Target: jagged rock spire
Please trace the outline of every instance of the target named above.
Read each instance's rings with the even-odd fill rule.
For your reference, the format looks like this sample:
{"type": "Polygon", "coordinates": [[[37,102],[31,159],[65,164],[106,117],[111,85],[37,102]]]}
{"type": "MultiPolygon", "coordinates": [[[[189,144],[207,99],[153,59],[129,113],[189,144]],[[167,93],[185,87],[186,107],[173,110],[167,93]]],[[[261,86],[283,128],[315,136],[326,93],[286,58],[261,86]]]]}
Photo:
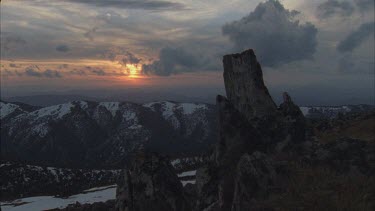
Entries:
{"type": "Polygon", "coordinates": [[[267,88],[264,84],[262,70],[260,65],[257,60],[253,50],[250,49],[238,54],[225,55],[223,59],[224,71],[224,79],[227,97],[229,101],[233,102],[234,107],[238,110],[250,120],[254,118],[261,118],[273,114],[277,111],[277,107],[271,97],[267,88]]]}

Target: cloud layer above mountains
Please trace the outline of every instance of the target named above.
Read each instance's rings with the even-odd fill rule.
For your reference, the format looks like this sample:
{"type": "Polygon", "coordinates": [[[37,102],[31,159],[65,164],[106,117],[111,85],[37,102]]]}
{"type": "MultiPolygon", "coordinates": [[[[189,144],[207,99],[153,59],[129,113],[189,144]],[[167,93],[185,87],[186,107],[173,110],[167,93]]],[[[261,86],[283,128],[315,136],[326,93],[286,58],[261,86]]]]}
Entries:
{"type": "MultiPolygon", "coordinates": [[[[126,79],[129,75],[129,68],[142,76],[142,84],[155,82],[156,86],[163,86],[154,78],[164,78],[163,83],[179,85],[184,75],[193,75],[195,79],[190,78],[182,83],[194,85],[208,74],[216,74],[216,80],[203,80],[221,87],[222,58],[224,54],[234,53],[253,47],[264,69],[266,79],[272,84],[291,83],[290,79],[280,82],[279,74],[292,75],[295,83],[302,81],[317,87],[321,85],[325,79],[335,80],[334,87],[341,87],[344,83],[341,77],[348,77],[344,86],[355,88],[355,81],[362,81],[364,76],[369,80],[368,74],[373,74],[374,64],[374,0],[252,0],[212,0],[198,1],[176,0],[63,0],[59,1],[39,0],[2,1],[1,22],[1,64],[2,86],[13,87],[26,83],[33,87],[40,87],[43,81],[55,81],[68,82],[72,77],[81,82],[69,85],[72,89],[83,86],[90,78],[97,83],[119,83],[125,86],[133,83],[126,79]]],[[[46,90],[54,88],[53,84],[39,89],[46,90]]],[[[368,82],[366,86],[371,90],[373,83],[368,82]]]]}

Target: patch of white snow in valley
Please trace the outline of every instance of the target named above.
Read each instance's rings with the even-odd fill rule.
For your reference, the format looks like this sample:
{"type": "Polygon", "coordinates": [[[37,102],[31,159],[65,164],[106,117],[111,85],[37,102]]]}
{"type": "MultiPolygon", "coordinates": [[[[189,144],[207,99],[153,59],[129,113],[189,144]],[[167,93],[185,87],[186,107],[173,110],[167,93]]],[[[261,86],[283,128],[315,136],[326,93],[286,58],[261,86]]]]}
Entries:
{"type": "Polygon", "coordinates": [[[310,108],[308,107],[300,107],[300,109],[304,116],[308,115],[309,113],[310,108]]]}
{"type": "Polygon", "coordinates": [[[4,211],[38,211],[59,208],[59,209],[64,208],[71,204],[78,202],[82,204],[92,204],[96,202],[105,202],[109,200],[112,200],[116,198],[116,185],[111,185],[113,186],[108,186],[97,188],[88,189],[83,193],[71,196],[67,198],[58,198],[51,196],[43,196],[23,198],[12,201],[8,201],[0,202],[1,208],[4,211]]]}
{"type": "Polygon", "coordinates": [[[185,115],[189,115],[193,114],[196,110],[201,109],[207,109],[207,106],[203,104],[199,104],[187,103],[181,103],[180,106],[182,108],[183,112],[185,115]]]}
{"type": "Polygon", "coordinates": [[[0,119],[4,118],[5,117],[13,112],[17,109],[19,109],[19,106],[14,104],[8,103],[6,103],[0,102],[0,119]]]}
{"type": "Polygon", "coordinates": [[[172,166],[174,166],[180,164],[181,160],[180,162],[180,159],[176,159],[171,161],[172,166]]]}
{"type": "Polygon", "coordinates": [[[33,116],[37,119],[47,116],[53,116],[57,118],[58,119],[60,119],[67,114],[70,113],[72,107],[74,107],[75,106],[71,103],[64,103],[66,104],[62,104],[53,106],[46,107],[32,112],[29,114],[33,116]]]}
{"type": "Polygon", "coordinates": [[[111,111],[112,116],[115,116],[117,112],[119,109],[119,102],[100,102],[99,105],[105,107],[110,113],[111,111]]]}
{"type": "Polygon", "coordinates": [[[196,180],[189,180],[185,181],[181,181],[182,185],[185,186],[188,184],[195,184],[196,182],[196,180]]]}
{"type": "Polygon", "coordinates": [[[196,175],[196,170],[191,170],[193,171],[189,171],[183,172],[179,174],[178,173],[178,177],[194,176],[196,175]]]}

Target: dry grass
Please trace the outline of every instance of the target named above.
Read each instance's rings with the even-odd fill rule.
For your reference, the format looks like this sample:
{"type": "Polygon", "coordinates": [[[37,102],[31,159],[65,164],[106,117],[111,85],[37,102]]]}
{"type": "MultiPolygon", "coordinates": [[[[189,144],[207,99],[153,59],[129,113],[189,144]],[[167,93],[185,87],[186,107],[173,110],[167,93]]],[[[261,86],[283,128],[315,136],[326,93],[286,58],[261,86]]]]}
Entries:
{"type": "Polygon", "coordinates": [[[282,211],[302,210],[315,211],[321,210],[338,211],[361,211],[374,210],[375,194],[375,176],[353,175],[340,175],[326,168],[305,166],[298,164],[291,164],[289,168],[291,176],[286,181],[286,188],[282,191],[280,193],[271,195],[269,200],[262,202],[262,204],[267,204],[267,207],[282,211]]]}
{"type": "Polygon", "coordinates": [[[375,115],[370,115],[363,118],[346,121],[341,122],[339,121],[334,122],[333,128],[324,131],[320,131],[315,129],[314,133],[315,133],[319,141],[323,143],[327,143],[328,142],[337,140],[345,137],[354,139],[358,139],[371,142],[375,142],[375,115]]]}

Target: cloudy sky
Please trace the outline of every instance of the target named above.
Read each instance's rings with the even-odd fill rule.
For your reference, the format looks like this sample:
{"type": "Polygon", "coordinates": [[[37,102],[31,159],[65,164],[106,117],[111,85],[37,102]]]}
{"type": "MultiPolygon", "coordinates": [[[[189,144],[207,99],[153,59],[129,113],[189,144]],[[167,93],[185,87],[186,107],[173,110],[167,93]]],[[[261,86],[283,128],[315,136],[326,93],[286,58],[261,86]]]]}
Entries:
{"type": "Polygon", "coordinates": [[[216,95],[224,93],[221,59],[224,54],[239,52],[248,48],[253,48],[264,69],[265,80],[276,100],[284,90],[289,91],[299,104],[341,104],[374,103],[374,0],[271,0],[265,1],[255,0],[73,0],[2,0],[1,4],[1,91],[2,97],[48,94],[77,94],[102,98],[131,91],[146,101],[156,99],[158,94],[171,100],[197,99],[211,103],[216,95]]]}

